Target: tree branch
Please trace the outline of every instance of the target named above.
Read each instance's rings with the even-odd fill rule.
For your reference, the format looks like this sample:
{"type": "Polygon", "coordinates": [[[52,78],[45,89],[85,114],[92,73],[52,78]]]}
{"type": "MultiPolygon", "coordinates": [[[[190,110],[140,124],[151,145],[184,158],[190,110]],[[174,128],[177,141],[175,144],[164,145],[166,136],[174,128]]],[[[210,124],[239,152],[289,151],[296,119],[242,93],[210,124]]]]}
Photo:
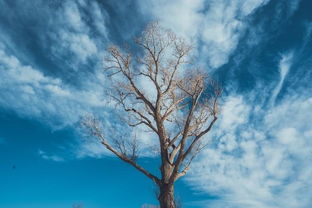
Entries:
{"type": "Polygon", "coordinates": [[[91,135],[96,136],[100,141],[103,146],[110,151],[119,158],[125,162],[131,165],[149,178],[157,184],[161,183],[160,182],[160,179],[159,179],[155,176],[142,167],[138,164],[132,159],[128,158],[125,154],[119,152],[108,143],[101,132],[101,128],[99,126],[98,122],[93,118],[88,118],[84,120],[83,119],[82,124],[90,131],[91,135]]]}

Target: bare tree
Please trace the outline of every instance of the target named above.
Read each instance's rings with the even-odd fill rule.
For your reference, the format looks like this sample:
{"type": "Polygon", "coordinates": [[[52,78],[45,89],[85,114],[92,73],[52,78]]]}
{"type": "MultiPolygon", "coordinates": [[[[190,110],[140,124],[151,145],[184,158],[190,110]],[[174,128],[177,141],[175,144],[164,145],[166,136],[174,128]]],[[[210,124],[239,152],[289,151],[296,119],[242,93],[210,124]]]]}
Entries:
{"type": "Polygon", "coordinates": [[[218,101],[221,91],[217,83],[206,74],[203,70],[197,69],[191,58],[192,46],[182,39],[177,37],[172,31],[163,28],[157,23],[150,23],[135,42],[137,47],[135,51],[136,56],[126,50],[122,50],[115,46],[108,48],[108,55],[105,59],[105,71],[112,81],[112,87],[110,95],[113,99],[125,112],[126,123],[131,127],[135,128],[141,126],[148,129],[156,135],[159,147],[160,169],[160,174],[153,174],[138,164],[138,144],[141,139],[111,139],[108,132],[103,131],[100,122],[92,117],[85,118],[82,123],[92,135],[99,139],[103,146],[125,162],[131,165],[150,179],[158,186],[159,190],[158,198],[161,208],[177,208],[174,198],[174,182],[186,174],[190,167],[191,162],[204,146],[204,137],[216,122],[218,113],[218,101]],[[142,86],[143,79],[145,84],[142,86]]]}

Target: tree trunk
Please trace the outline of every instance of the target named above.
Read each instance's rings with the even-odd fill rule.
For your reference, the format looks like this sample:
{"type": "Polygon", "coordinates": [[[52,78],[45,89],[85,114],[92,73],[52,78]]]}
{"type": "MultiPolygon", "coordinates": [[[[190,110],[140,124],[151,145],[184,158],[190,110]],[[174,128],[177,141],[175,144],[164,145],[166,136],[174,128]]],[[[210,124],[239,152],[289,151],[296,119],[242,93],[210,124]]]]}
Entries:
{"type": "Polygon", "coordinates": [[[160,185],[159,190],[159,192],[160,190],[158,198],[160,204],[160,208],[176,208],[176,206],[174,198],[174,188],[173,184],[164,184],[160,185]]]}

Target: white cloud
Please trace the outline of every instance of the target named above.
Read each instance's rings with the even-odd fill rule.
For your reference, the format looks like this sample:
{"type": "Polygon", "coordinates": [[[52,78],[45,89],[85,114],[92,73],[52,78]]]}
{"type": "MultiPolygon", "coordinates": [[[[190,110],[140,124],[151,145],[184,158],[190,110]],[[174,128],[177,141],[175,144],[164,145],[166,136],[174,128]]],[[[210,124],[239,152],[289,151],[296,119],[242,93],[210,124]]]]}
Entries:
{"type": "Polygon", "coordinates": [[[101,10],[97,2],[93,2],[89,5],[83,0],[78,1],[64,1],[60,8],[50,14],[50,21],[48,26],[52,32],[48,33],[43,33],[43,38],[44,42],[51,51],[54,57],[62,60],[66,57],[67,60],[62,61],[75,69],[77,69],[79,65],[88,63],[89,60],[98,60],[102,58],[102,51],[107,40],[108,34],[106,24],[108,20],[108,16],[104,10],[101,10]],[[91,7],[92,11],[91,15],[88,16],[83,10],[91,7]],[[48,44],[51,40],[54,44],[48,44]],[[50,41],[46,40],[50,38],[50,41]],[[95,33],[96,30],[98,34],[95,33]]]}
{"type": "Polygon", "coordinates": [[[200,41],[200,44],[196,43],[194,44],[202,46],[202,48],[199,54],[204,54],[202,58],[206,59],[207,57],[210,64],[214,69],[226,63],[233,50],[235,49],[242,34],[243,34],[246,27],[245,18],[252,13],[258,8],[268,3],[270,0],[260,0],[244,1],[238,0],[234,1],[218,0],[212,0],[208,1],[202,0],[197,0],[193,1],[189,0],[179,0],[177,1],[140,1],[140,4],[144,12],[154,15],[154,18],[159,20],[164,26],[171,28],[177,33],[189,39],[195,39],[196,41],[200,41]]]}
{"type": "Polygon", "coordinates": [[[246,122],[250,110],[250,106],[244,105],[243,101],[243,97],[229,97],[227,101],[222,107],[222,113],[223,117],[228,119],[221,119],[220,124],[222,129],[233,129],[237,128],[237,126],[242,124],[246,122]]]}
{"type": "MultiPolygon", "coordinates": [[[[79,121],[79,119],[89,113],[93,113],[104,119],[105,132],[111,132],[117,129],[123,129],[133,135],[136,135],[141,144],[142,151],[141,156],[152,156],[154,151],[150,151],[154,146],[156,140],[151,134],[144,129],[131,133],[131,130],[125,128],[121,121],[113,117],[118,117],[119,109],[112,105],[109,98],[105,93],[104,89],[110,83],[100,71],[95,72],[96,81],[86,79],[83,83],[82,89],[77,89],[65,83],[61,80],[44,74],[31,66],[22,64],[17,58],[8,54],[3,46],[0,50],[0,67],[1,73],[0,92],[0,105],[1,107],[15,111],[19,116],[24,117],[38,119],[54,129],[58,129],[67,126],[72,126],[79,121]]],[[[74,153],[78,158],[87,157],[101,157],[109,154],[101,144],[95,140],[80,140],[75,147],[74,153]]],[[[53,159],[54,156],[43,154],[45,158],[53,159]]],[[[112,136],[123,136],[116,133],[112,136]]]]}
{"type": "MultiPolygon", "coordinates": [[[[114,121],[113,117],[118,115],[119,109],[112,105],[104,90],[108,86],[109,82],[100,70],[95,72],[93,79],[85,79],[80,89],[75,88],[65,83],[61,80],[47,75],[29,65],[24,64],[14,56],[9,54],[2,45],[0,48],[0,69],[1,73],[0,92],[0,106],[3,108],[13,110],[20,116],[39,120],[54,129],[58,129],[67,126],[72,126],[79,121],[80,118],[88,113],[93,113],[103,118],[107,132],[115,131],[117,129],[124,129],[120,121],[114,121]],[[115,125],[115,129],[111,126],[115,125]]],[[[84,141],[80,140],[75,147],[74,153],[78,158],[87,157],[101,157],[109,154],[101,144],[93,140],[84,141]]],[[[153,138],[149,133],[143,129],[140,131],[133,132],[141,142],[142,156],[151,156],[154,151],[146,151],[147,147],[149,150],[154,147],[153,138]]],[[[44,158],[58,159],[52,156],[44,154],[44,158]]]]}
{"type": "Polygon", "coordinates": [[[103,147],[103,145],[96,140],[92,140],[91,142],[90,140],[88,141],[82,142],[79,147],[80,148],[77,148],[75,152],[75,156],[78,158],[92,157],[96,158],[100,158],[104,156],[111,155],[111,154],[107,149],[103,147]]]}
{"type": "Polygon", "coordinates": [[[85,81],[86,87],[82,90],[78,90],[62,82],[60,79],[51,77],[44,74],[31,66],[22,64],[17,58],[12,55],[7,54],[5,48],[0,48],[0,62],[1,78],[0,87],[1,91],[0,96],[0,105],[5,108],[13,110],[21,116],[32,117],[43,121],[55,128],[63,127],[67,125],[75,123],[79,118],[81,116],[95,108],[102,107],[102,108],[107,107],[104,94],[99,90],[102,87],[99,83],[88,80],[85,81]]]}
{"type": "Polygon", "coordinates": [[[41,150],[38,150],[38,155],[42,158],[46,160],[50,160],[56,162],[63,162],[64,160],[65,159],[61,157],[56,155],[50,155],[45,152],[41,150]]]}
{"type": "Polygon", "coordinates": [[[290,53],[289,53],[282,55],[282,57],[279,63],[279,69],[280,77],[279,81],[277,85],[273,91],[270,102],[272,106],[273,105],[274,105],[276,99],[282,88],[286,77],[292,64],[293,54],[291,51],[290,53]]]}
{"type": "Polygon", "coordinates": [[[99,6],[96,2],[92,2],[91,4],[92,12],[93,17],[95,26],[98,31],[104,38],[108,38],[108,31],[105,24],[109,21],[108,20],[109,17],[105,11],[101,10],[99,6]]]}
{"type": "Polygon", "coordinates": [[[203,15],[198,12],[204,7],[204,0],[189,0],[167,1],[163,0],[159,1],[146,1],[142,0],[144,1],[140,1],[140,7],[141,5],[142,12],[154,15],[154,19],[155,18],[160,21],[162,25],[173,30],[174,32],[187,38],[192,38],[197,35],[198,31],[198,26],[202,21],[203,15]]]}
{"type": "MultiPolygon", "coordinates": [[[[87,59],[93,56],[97,53],[97,48],[94,42],[93,41],[89,36],[85,34],[73,33],[66,31],[60,31],[58,38],[59,38],[63,41],[61,50],[68,49],[74,53],[75,55],[79,57],[78,61],[84,63],[88,60],[87,59]]],[[[60,50],[60,48],[55,48],[60,46],[61,45],[57,45],[54,49],[55,52],[62,53],[58,50],[60,50]]]]}
{"type": "Polygon", "coordinates": [[[312,158],[312,144],[311,135],[312,129],[309,123],[309,119],[312,115],[312,99],[308,96],[299,98],[295,96],[291,97],[287,97],[280,105],[261,112],[252,110],[255,103],[249,104],[240,97],[232,97],[228,98],[225,104],[229,109],[225,111],[218,122],[218,128],[211,137],[218,138],[217,146],[206,149],[193,165],[191,174],[185,179],[193,188],[211,194],[216,194],[222,198],[210,201],[206,201],[202,207],[211,207],[222,208],[226,207],[233,208],[246,208],[251,206],[257,208],[280,208],[284,207],[295,208],[308,208],[312,201],[311,197],[312,191],[311,185],[312,169],[309,164],[312,158]],[[249,118],[254,115],[258,118],[256,120],[249,118]]]}
{"type": "Polygon", "coordinates": [[[75,30],[78,31],[82,31],[87,28],[84,27],[86,27],[81,17],[80,12],[78,6],[75,2],[76,1],[67,1],[65,2],[64,11],[64,15],[62,19],[71,27],[75,30]]]}

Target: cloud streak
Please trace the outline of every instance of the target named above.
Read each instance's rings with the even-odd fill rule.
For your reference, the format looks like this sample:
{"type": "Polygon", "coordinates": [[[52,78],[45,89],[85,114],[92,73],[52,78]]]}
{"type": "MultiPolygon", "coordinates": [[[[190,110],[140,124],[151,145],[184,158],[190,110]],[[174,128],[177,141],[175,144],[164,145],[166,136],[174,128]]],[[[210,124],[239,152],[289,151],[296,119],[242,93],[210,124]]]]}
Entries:
{"type": "Polygon", "coordinates": [[[41,150],[38,150],[38,155],[43,159],[52,161],[57,162],[61,162],[65,161],[64,158],[61,157],[56,155],[50,155],[45,152],[41,150]]]}
{"type": "Polygon", "coordinates": [[[7,54],[6,50],[2,47],[0,50],[0,68],[2,72],[2,76],[0,84],[1,93],[0,94],[0,105],[5,108],[13,110],[21,116],[34,117],[47,123],[57,128],[72,124],[78,120],[79,116],[89,111],[93,108],[105,106],[105,96],[98,91],[93,89],[100,86],[89,84],[89,88],[87,87],[83,90],[78,90],[65,83],[59,79],[44,75],[41,71],[35,69],[31,66],[22,64],[15,56],[7,54]]]}
{"type": "Polygon", "coordinates": [[[194,163],[191,175],[186,179],[193,188],[211,194],[217,194],[221,199],[209,201],[201,207],[237,207],[242,208],[246,207],[264,208],[287,207],[294,208],[309,207],[311,203],[311,187],[312,168],[308,165],[312,158],[312,144],[311,140],[312,134],[312,128],[307,123],[312,114],[312,102],[311,95],[305,95],[304,97],[290,96],[277,106],[267,109],[254,103],[249,103],[243,97],[237,96],[227,98],[222,116],[212,138],[218,138],[212,144],[210,148],[206,149],[198,160],[194,163]]]}
{"type": "Polygon", "coordinates": [[[273,91],[271,98],[271,102],[270,100],[271,105],[274,105],[275,102],[277,97],[279,94],[282,88],[286,77],[292,64],[293,54],[294,53],[288,53],[283,55],[279,63],[279,69],[280,79],[277,85],[273,91]]]}

